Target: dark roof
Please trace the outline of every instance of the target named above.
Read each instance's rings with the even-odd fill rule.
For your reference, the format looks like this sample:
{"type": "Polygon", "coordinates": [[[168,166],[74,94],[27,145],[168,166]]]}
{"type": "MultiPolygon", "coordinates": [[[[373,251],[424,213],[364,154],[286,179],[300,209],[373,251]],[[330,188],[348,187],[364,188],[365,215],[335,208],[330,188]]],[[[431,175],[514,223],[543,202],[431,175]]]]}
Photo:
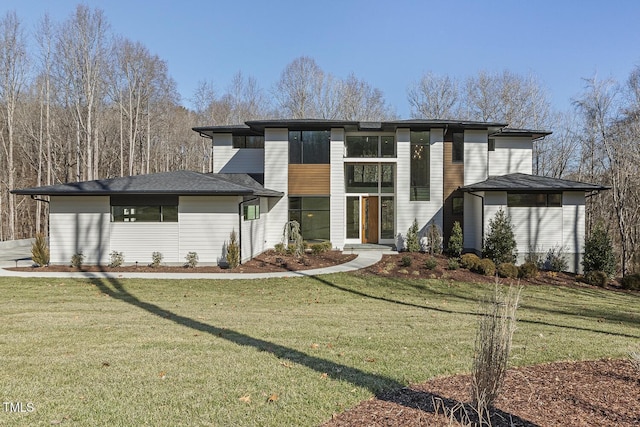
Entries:
{"type": "Polygon", "coordinates": [[[282,196],[284,193],[266,189],[247,174],[207,174],[183,170],[177,171],[100,180],[78,182],[14,190],[10,191],[15,194],[28,195],[101,195],[124,194],[164,194],[187,195],[231,195],[282,196]]]}
{"type": "Polygon", "coordinates": [[[519,136],[533,138],[531,139],[536,140],[552,134],[552,132],[543,130],[520,129],[506,128],[502,128],[497,132],[490,135],[490,137],[511,136],[519,136]]]}
{"type": "Polygon", "coordinates": [[[484,181],[460,187],[461,190],[469,192],[478,191],[556,191],[560,190],[571,191],[594,191],[605,190],[609,188],[604,186],[594,184],[555,178],[517,173],[498,176],[493,176],[484,181]]]}

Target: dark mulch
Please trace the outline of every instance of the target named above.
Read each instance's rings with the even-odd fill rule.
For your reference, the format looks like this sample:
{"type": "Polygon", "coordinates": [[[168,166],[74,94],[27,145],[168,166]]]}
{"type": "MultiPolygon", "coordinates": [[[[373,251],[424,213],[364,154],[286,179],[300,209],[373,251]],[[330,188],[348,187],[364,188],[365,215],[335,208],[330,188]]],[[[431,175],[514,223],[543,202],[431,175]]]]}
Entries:
{"type": "MultiPolygon", "coordinates": [[[[616,360],[606,359],[597,361],[552,363],[509,370],[501,393],[491,414],[492,427],[507,426],[640,426],[640,371],[628,360],[616,360]]],[[[460,375],[451,377],[440,378],[392,392],[364,402],[324,423],[324,427],[365,426],[445,426],[472,425],[466,415],[477,422],[476,412],[466,402],[470,401],[470,375],[460,375]]]]}

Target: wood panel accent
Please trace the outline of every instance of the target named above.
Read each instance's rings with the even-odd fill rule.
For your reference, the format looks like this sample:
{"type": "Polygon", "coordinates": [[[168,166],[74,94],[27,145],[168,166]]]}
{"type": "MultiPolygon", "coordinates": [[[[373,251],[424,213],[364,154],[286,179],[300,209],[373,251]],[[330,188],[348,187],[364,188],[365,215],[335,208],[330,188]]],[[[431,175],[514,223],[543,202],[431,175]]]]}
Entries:
{"type": "Polygon", "coordinates": [[[453,215],[453,196],[462,196],[461,192],[455,191],[464,184],[464,163],[452,163],[452,157],[453,135],[451,131],[445,135],[443,149],[444,160],[443,163],[443,189],[444,193],[443,220],[443,238],[445,247],[447,247],[453,225],[456,220],[463,226],[463,215],[453,215]]]}
{"type": "Polygon", "coordinates": [[[331,193],[330,186],[330,164],[288,164],[288,193],[291,195],[328,195],[331,193]]]}

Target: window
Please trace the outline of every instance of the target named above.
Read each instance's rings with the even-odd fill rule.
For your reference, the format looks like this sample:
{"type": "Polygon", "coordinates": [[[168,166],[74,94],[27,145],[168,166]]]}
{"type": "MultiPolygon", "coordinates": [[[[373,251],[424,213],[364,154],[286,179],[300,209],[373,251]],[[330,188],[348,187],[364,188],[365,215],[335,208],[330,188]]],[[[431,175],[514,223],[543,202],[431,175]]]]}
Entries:
{"type": "Polygon", "coordinates": [[[381,200],[381,205],[380,218],[381,226],[380,235],[381,239],[393,239],[395,236],[395,232],[394,225],[395,227],[394,204],[394,197],[384,196],[380,198],[381,200]]]}
{"type": "Polygon", "coordinates": [[[289,220],[296,220],[300,225],[302,237],[306,240],[330,240],[330,197],[289,197],[289,220]]]}
{"type": "Polygon", "coordinates": [[[463,213],[463,201],[464,201],[463,197],[457,196],[452,198],[452,213],[455,215],[462,215],[463,213]]]}
{"type": "Polygon", "coordinates": [[[259,219],[260,217],[260,207],[259,203],[254,205],[243,205],[243,212],[244,220],[246,221],[259,219]]]}
{"type": "Polygon", "coordinates": [[[430,201],[430,145],[429,132],[411,132],[410,141],[410,153],[411,157],[410,162],[410,201],[430,201]]]}
{"type": "Polygon", "coordinates": [[[111,222],[178,222],[178,196],[164,196],[124,195],[122,196],[111,196],[110,200],[111,208],[111,222]]]}
{"type": "Polygon", "coordinates": [[[452,163],[464,163],[464,132],[453,132],[452,155],[452,163]]]}
{"type": "Polygon", "coordinates": [[[512,207],[562,207],[562,193],[507,193],[507,206],[512,207]]]}
{"type": "Polygon", "coordinates": [[[488,151],[495,151],[495,139],[489,139],[488,142],[488,151]]]}
{"type": "Polygon", "coordinates": [[[371,136],[351,135],[346,137],[346,158],[386,158],[396,157],[395,146],[395,137],[390,135],[384,136],[371,136]]]}
{"type": "Polygon", "coordinates": [[[345,189],[347,193],[395,193],[395,164],[360,164],[347,164],[345,167],[345,189]]]}
{"type": "Polygon", "coordinates": [[[347,203],[346,204],[346,238],[351,239],[360,239],[359,231],[360,209],[359,196],[348,196],[346,199],[347,203]]]}
{"type": "Polygon", "coordinates": [[[233,136],[233,148],[264,148],[264,136],[241,136],[235,135],[237,136],[233,136]]]}
{"type": "Polygon", "coordinates": [[[330,131],[289,131],[289,164],[328,164],[330,155],[330,131]]]}

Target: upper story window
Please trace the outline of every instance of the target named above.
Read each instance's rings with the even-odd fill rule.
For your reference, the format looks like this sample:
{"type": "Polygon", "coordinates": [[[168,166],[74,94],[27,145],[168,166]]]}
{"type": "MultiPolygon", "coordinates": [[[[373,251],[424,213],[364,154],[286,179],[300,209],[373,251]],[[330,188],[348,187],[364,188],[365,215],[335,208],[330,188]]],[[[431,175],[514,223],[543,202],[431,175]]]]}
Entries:
{"type": "Polygon", "coordinates": [[[464,132],[453,132],[452,153],[452,163],[464,163],[464,132]]]}
{"type": "Polygon", "coordinates": [[[430,137],[429,132],[411,132],[410,139],[410,201],[430,201],[430,137]]]}
{"type": "Polygon", "coordinates": [[[136,195],[134,196],[122,195],[120,196],[111,196],[110,200],[111,208],[111,222],[178,222],[178,196],[150,196],[136,195]]]}
{"type": "Polygon", "coordinates": [[[260,149],[264,148],[264,136],[259,135],[239,136],[235,135],[237,136],[233,136],[233,148],[260,148],[260,149]]]}
{"type": "Polygon", "coordinates": [[[507,207],[562,207],[562,192],[546,193],[514,193],[507,193],[507,207]]]}
{"type": "Polygon", "coordinates": [[[330,155],[330,131],[289,131],[289,164],[328,164],[330,155]]]}
{"type": "Polygon", "coordinates": [[[488,151],[495,151],[495,139],[488,139],[488,151]]]}
{"type": "Polygon", "coordinates": [[[396,157],[395,143],[395,139],[393,135],[371,136],[351,135],[346,137],[346,158],[387,158],[396,157]]]}

